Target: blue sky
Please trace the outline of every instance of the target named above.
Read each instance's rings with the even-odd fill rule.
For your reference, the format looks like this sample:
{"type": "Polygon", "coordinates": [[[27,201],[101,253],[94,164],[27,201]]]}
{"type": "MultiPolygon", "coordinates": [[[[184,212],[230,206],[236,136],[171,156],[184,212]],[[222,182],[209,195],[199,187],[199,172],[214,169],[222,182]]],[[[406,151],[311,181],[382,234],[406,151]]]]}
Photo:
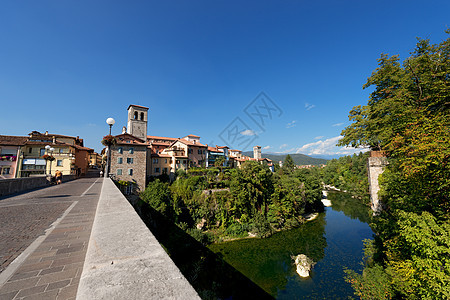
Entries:
{"type": "Polygon", "coordinates": [[[25,135],[34,130],[83,137],[87,146],[101,151],[100,139],[109,131],[105,119],[112,116],[116,121],[112,132],[117,135],[126,124],[128,104],[136,104],[150,107],[148,134],[175,137],[191,134],[200,135],[203,143],[224,145],[248,151],[255,144],[261,145],[265,152],[305,153],[313,156],[349,154],[351,150],[334,147],[343,128],[349,124],[348,113],[354,105],[366,104],[370,90],[362,90],[362,86],[375,68],[381,53],[398,54],[404,59],[414,49],[416,37],[429,38],[434,44],[446,38],[445,30],[450,26],[450,1],[195,1],[3,1],[0,5],[0,135],[25,135]]]}

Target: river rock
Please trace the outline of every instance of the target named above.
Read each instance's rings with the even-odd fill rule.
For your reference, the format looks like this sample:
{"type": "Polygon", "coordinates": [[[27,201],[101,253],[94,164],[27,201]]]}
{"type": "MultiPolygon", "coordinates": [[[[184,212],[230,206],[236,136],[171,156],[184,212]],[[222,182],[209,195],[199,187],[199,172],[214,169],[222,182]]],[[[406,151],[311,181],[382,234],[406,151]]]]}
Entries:
{"type": "Polygon", "coordinates": [[[313,260],[309,258],[305,255],[304,254],[300,254],[295,257],[291,257],[295,260],[296,270],[300,277],[309,277],[310,270],[311,270],[314,264],[313,260]]]}
{"type": "Polygon", "coordinates": [[[317,213],[311,213],[304,216],[304,217],[306,221],[311,221],[317,218],[319,214],[317,213]]]}
{"type": "Polygon", "coordinates": [[[205,226],[206,222],[207,222],[205,218],[204,219],[203,217],[201,222],[197,224],[197,229],[202,230],[205,226]]]}
{"type": "Polygon", "coordinates": [[[333,205],[332,204],[330,200],[326,199],[322,199],[321,201],[325,207],[329,207],[333,205]]]}

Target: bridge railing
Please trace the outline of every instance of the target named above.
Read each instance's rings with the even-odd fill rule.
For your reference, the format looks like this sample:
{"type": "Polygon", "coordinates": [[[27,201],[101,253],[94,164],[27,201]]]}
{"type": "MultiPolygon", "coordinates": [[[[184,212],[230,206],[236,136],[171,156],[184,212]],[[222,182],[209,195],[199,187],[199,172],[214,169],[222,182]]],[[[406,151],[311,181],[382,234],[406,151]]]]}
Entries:
{"type": "Polygon", "coordinates": [[[84,265],[77,294],[77,299],[200,299],[195,290],[184,277],[154,236],[145,225],[128,201],[109,178],[104,178],[102,189],[93,225],[84,265]]]}

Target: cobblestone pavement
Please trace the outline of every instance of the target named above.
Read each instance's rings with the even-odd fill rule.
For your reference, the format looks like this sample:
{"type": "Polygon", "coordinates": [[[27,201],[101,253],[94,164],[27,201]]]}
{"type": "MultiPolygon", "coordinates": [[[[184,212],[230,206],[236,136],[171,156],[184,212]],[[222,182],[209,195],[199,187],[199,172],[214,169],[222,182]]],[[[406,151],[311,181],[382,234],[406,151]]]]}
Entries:
{"type": "Polygon", "coordinates": [[[11,197],[0,198],[0,254],[1,270],[0,276],[8,276],[6,283],[0,281],[0,300],[7,299],[75,299],[93,221],[102,185],[102,178],[83,178],[77,180],[11,197]],[[15,262],[10,263],[38,238],[43,238],[42,243],[37,245],[25,260],[20,259],[21,264],[15,262]]]}

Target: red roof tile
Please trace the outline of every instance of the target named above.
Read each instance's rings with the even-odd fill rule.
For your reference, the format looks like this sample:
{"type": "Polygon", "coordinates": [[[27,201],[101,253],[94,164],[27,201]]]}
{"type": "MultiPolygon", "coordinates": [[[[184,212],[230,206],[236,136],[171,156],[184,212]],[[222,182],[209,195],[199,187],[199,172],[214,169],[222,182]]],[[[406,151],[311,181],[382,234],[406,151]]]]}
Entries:
{"type": "Polygon", "coordinates": [[[28,138],[29,137],[21,136],[12,136],[0,135],[0,145],[10,145],[15,146],[24,145],[28,138]]]}
{"type": "Polygon", "coordinates": [[[138,105],[129,105],[129,108],[128,106],[127,110],[132,106],[146,109],[148,110],[150,108],[138,105]]]}

